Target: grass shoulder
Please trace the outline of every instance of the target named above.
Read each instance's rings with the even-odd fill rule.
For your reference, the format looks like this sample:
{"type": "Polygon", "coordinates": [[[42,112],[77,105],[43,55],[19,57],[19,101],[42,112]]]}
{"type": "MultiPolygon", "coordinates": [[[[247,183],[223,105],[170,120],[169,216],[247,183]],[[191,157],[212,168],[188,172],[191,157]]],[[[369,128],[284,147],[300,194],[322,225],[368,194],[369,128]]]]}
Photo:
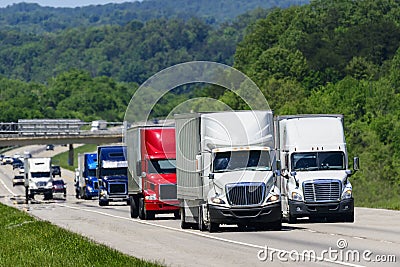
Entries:
{"type": "Polygon", "coordinates": [[[0,252],[0,266],[102,266],[147,266],[152,267],[163,266],[156,263],[148,262],[126,255],[106,246],[97,244],[89,239],[63,229],[44,221],[40,221],[17,209],[0,204],[0,242],[2,245],[0,252]]]}

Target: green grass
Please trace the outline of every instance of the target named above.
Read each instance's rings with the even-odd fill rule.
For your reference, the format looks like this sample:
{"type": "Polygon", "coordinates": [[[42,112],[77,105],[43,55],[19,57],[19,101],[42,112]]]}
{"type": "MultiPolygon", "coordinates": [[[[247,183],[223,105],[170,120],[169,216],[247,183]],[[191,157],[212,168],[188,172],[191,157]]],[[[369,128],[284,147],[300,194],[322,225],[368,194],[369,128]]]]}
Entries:
{"type": "Polygon", "coordinates": [[[376,208],[391,209],[396,210],[400,210],[400,186],[389,182],[390,181],[367,181],[360,179],[352,181],[355,206],[359,207],[376,208]]]}
{"type": "Polygon", "coordinates": [[[60,266],[64,267],[71,266],[155,266],[163,266],[158,264],[144,261],[121,253],[116,250],[107,247],[103,245],[99,245],[92,241],[79,235],[58,227],[47,222],[38,220],[17,209],[0,204],[0,266],[60,266]]]}
{"type": "Polygon", "coordinates": [[[87,144],[82,146],[74,148],[74,165],[72,166],[71,167],[68,163],[69,151],[64,152],[56,155],[57,156],[52,157],[53,164],[55,165],[59,165],[63,168],[73,171],[77,168],[78,162],[77,164],[78,158],[78,154],[81,153],[92,152],[96,152],[97,150],[97,145],[93,144],[87,144]]]}

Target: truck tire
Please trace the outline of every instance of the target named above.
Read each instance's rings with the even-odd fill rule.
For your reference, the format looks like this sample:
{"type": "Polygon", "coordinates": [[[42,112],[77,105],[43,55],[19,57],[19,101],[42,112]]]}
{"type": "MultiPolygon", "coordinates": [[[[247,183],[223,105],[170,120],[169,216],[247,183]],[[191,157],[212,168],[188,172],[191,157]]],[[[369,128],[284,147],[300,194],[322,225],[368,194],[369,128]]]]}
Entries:
{"type": "Polygon", "coordinates": [[[140,198],[139,201],[139,218],[145,220],[151,220],[155,219],[155,213],[154,211],[150,211],[146,210],[144,200],[144,198],[140,198]]]}
{"type": "Polygon", "coordinates": [[[343,219],[344,222],[348,222],[353,223],[354,221],[354,212],[351,213],[346,215],[345,215],[343,219]]]}
{"type": "Polygon", "coordinates": [[[209,212],[208,210],[208,215],[209,221],[207,225],[207,229],[210,233],[217,232],[219,229],[219,223],[212,222],[211,219],[209,212]]]}
{"type": "Polygon", "coordinates": [[[181,222],[181,229],[189,229],[191,225],[185,221],[185,212],[183,207],[180,208],[181,222]]]}
{"type": "Polygon", "coordinates": [[[51,191],[50,193],[44,193],[44,200],[48,200],[53,199],[53,195],[51,191]]]}
{"type": "Polygon", "coordinates": [[[178,210],[174,212],[174,218],[176,219],[180,219],[180,211],[178,210]]]}
{"type": "Polygon", "coordinates": [[[138,215],[140,219],[144,220],[146,219],[145,215],[144,206],[144,200],[145,199],[141,198],[139,200],[139,210],[138,215]]]}
{"type": "Polygon", "coordinates": [[[129,196],[130,202],[130,212],[131,218],[137,218],[139,214],[138,206],[138,202],[137,198],[132,197],[134,196],[129,196]]]}
{"type": "Polygon", "coordinates": [[[206,226],[204,222],[203,214],[203,210],[200,204],[198,211],[199,209],[198,214],[198,228],[200,231],[204,231],[206,230],[206,226]]]}
{"type": "Polygon", "coordinates": [[[99,206],[108,206],[109,205],[109,201],[105,200],[99,200],[99,206]]]}
{"type": "Polygon", "coordinates": [[[207,226],[207,230],[211,233],[216,232],[219,230],[219,224],[214,222],[209,222],[207,226]]]}
{"type": "Polygon", "coordinates": [[[289,224],[293,224],[297,223],[297,218],[294,216],[290,214],[290,211],[288,214],[288,222],[289,224]]]}
{"type": "Polygon", "coordinates": [[[277,221],[270,224],[270,229],[276,231],[281,231],[282,227],[282,221],[280,220],[277,221]]]}

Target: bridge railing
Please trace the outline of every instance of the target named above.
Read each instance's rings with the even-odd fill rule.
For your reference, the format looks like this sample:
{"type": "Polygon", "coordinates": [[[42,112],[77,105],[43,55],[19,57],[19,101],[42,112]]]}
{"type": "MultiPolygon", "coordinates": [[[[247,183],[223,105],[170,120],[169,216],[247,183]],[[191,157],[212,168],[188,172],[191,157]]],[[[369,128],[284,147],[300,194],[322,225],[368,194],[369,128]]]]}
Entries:
{"type": "Polygon", "coordinates": [[[19,119],[18,122],[18,134],[24,136],[34,136],[69,135],[76,135],[80,134],[80,130],[82,126],[88,124],[78,119],[19,119]]]}

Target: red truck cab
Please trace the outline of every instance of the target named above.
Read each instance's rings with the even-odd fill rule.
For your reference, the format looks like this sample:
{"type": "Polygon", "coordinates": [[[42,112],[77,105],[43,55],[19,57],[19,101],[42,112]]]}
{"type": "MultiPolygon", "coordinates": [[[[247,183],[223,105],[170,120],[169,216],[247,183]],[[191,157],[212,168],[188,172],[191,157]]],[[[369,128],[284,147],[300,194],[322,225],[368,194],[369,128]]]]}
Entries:
{"type": "Polygon", "coordinates": [[[177,198],[176,171],[176,158],[175,127],[147,126],[139,126],[132,129],[128,129],[127,138],[131,143],[127,144],[128,165],[130,165],[130,170],[129,193],[131,201],[131,217],[138,217],[144,219],[154,219],[156,214],[167,213],[173,213],[175,218],[179,218],[179,202],[177,198]]]}

